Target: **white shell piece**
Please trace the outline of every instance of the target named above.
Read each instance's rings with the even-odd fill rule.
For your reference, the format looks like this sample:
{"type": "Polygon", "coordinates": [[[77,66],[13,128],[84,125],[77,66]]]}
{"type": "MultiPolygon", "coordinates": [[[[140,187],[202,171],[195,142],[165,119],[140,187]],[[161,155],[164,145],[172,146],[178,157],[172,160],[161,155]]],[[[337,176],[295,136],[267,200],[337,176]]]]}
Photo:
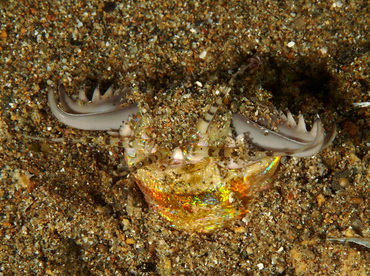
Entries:
{"type": "Polygon", "coordinates": [[[134,135],[134,134],[131,128],[128,124],[124,124],[124,126],[119,129],[119,135],[123,137],[130,137],[134,135]]]}
{"type": "Polygon", "coordinates": [[[177,147],[177,149],[176,147],[173,151],[172,158],[176,161],[182,161],[184,160],[184,156],[182,151],[181,149],[177,147]]]}

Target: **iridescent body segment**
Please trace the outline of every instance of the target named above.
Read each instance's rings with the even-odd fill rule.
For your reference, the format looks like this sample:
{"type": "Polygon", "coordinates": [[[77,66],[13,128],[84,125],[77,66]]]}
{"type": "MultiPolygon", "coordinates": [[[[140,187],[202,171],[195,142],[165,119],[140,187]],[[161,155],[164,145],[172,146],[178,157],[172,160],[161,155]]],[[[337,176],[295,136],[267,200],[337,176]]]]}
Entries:
{"type": "Polygon", "coordinates": [[[112,136],[106,143],[115,146],[124,148],[124,156],[134,178],[143,193],[148,204],[157,212],[169,220],[173,227],[188,231],[209,232],[226,225],[231,221],[241,217],[247,212],[249,205],[256,193],[271,183],[279,165],[281,156],[295,156],[300,157],[311,156],[329,145],[336,135],[335,124],[327,135],[325,135],[319,118],[316,119],[311,131],[307,131],[303,117],[301,115],[297,124],[290,113],[286,115],[281,113],[272,121],[273,129],[261,126],[238,114],[224,113],[220,124],[219,108],[224,108],[223,99],[228,96],[231,89],[227,87],[218,87],[216,92],[217,98],[198,120],[196,131],[185,137],[191,137],[185,145],[171,146],[162,145],[152,136],[153,118],[149,113],[143,114],[136,105],[121,107],[126,89],[114,91],[111,87],[102,97],[98,89],[94,93],[92,102],[88,102],[84,93],[80,91],[80,99],[86,103],[81,105],[76,104],[66,95],[63,88],[58,90],[62,109],[58,107],[53,88],[49,92],[49,104],[54,115],[62,122],[75,128],[95,130],[108,130],[112,136]]]}
{"type": "Polygon", "coordinates": [[[168,219],[173,227],[190,231],[208,232],[214,229],[225,225],[229,222],[244,215],[253,197],[257,191],[261,189],[271,181],[278,166],[280,157],[272,157],[263,159],[243,168],[237,169],[230,169],[220,166],[216,158],[206,158],[198,163],[179,166],[162,170],[160,165],[156,163],[150,165],[135,172],[134,176],[138,185],[143,192],[148,203],[155,210],[168,219]]]}

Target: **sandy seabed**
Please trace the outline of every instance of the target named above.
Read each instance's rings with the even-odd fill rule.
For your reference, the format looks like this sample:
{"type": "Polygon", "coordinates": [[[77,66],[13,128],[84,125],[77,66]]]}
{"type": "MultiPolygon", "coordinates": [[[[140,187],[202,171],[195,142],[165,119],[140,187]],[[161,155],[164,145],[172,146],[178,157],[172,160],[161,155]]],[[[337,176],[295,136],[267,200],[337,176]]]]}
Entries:
{"type": "Polygon", "coordinates": [[[353,103],[370,102],[370,30],[370,9],[368,1],[329,1],[306,3],[294,1],[145,1],[106,2],[94,1],[0,1],[0,131],[0,275],[370,275],[370,248],[352,243],[341,244],[326,239],[346,237],[370,237],[369,107],[355,107],[353,103]],[[310,159],[286,158],[271,188],[257,195],[246,217],[225,228],[210,234],[185,233],[171,228],[168,222],[150,210],[131,176],[117,178],[113,173],[123,161],[119,151],[89,143],[52,143],[26,139],[24,135],[52,138],[80,139],[104,134],[96,132],[86,132],[65,127],[54,118],[47,104],[47,87],[64,84],[69,94],[76,96],[81,85],[85,84],[90,94],[98,83],[104,90],[110,85],[136,87],[128,96],[130,100],[149,105],[153,114],[160,116],[170,107],[172,117],[183,116],[182,101],[188,97],[198,100],[190,113],[199,114],[214,97],[211,91],[185,96],[175,89],[185,81],[198,85],[223,85],[251,57],[257,55],[264,60],[257,72],[239,77],[230,95],[230,107],[248,116],[248,103],[274,106],[279,109],[305,114],[310,126],[315,115],[319,113],[326,129],[336,121],[339,132],[332,145],[310,159]]]}

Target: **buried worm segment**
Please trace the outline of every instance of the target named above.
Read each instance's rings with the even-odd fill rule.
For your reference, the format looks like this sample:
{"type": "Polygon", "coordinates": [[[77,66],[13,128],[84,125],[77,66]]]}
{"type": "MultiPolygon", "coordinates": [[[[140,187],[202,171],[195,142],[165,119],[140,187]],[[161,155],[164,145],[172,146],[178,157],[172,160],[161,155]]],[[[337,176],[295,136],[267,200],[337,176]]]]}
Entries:
{"type": "Polygon", "coordinates": [[[258,125],[242,115],[225,112],[222,127],[216,121],[218,110],[224,106],[223,101],[230,91],[230,87],[218,87],[216,91],[217,98],[198,121],[195,131],[185,145],[164,147],[156,142],[150,131],[153,126],[153,117],[147,113],[142,113],[136,104],[124,105],[125,95],[129,88],[114,90],[112,86],[101,96],[99,88],[95,89],[92,100],[88,102],[84,89],[80,91],[79,97],[83,104],[79,104],[70,99],[65,92],[64,87],[59,87],[60,108],[56,99],[54,89],[50,88],[48,94],[49,106],[57,119],[70,127],[87,130],[106,130],[112,136],[104,142],[110,145],[124,148],[124,155],[129,168],[136,182],[145,196],[147,203],[156,211],[169,220],[173,227],[189,231],[208,232],[228,224],[231,221],[244,215],[255,193],[270,184],[279,165],[281,156],[307,157],[315,154],[330,145],[336,134],[335,123],[329,133],[325,135],[320,118],[316,118],[311,130],[307,132],[304,117],[300,115],[297,124],[289,111],[286,115],[281,112],[275,116],[271,125],[273,129],[258,125]]]}

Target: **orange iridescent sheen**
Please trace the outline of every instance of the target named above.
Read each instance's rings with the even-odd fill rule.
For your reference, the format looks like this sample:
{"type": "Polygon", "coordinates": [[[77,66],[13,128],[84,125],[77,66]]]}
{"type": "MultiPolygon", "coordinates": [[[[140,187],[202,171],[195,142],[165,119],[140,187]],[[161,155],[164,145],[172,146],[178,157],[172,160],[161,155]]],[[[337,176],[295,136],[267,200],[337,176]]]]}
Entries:
{"type": "Polygon", "coordinates": [[[171,225],[175,228],[189,231],[208,232],[226,225],[231,221],[241,217],[246,213],[255,193],[270,183],[279,165],[280,157],[267,158],[254,162],[243,168],[237,169],[231,169],[220,165],[218,159],[209,157],[196,163],[184,164],[180,166],[169,166],[164,169],[157,162],[136,171],[133,175],[140,188],[143,192],[148,203],[152,208],[170,221],[171,225]]]}

